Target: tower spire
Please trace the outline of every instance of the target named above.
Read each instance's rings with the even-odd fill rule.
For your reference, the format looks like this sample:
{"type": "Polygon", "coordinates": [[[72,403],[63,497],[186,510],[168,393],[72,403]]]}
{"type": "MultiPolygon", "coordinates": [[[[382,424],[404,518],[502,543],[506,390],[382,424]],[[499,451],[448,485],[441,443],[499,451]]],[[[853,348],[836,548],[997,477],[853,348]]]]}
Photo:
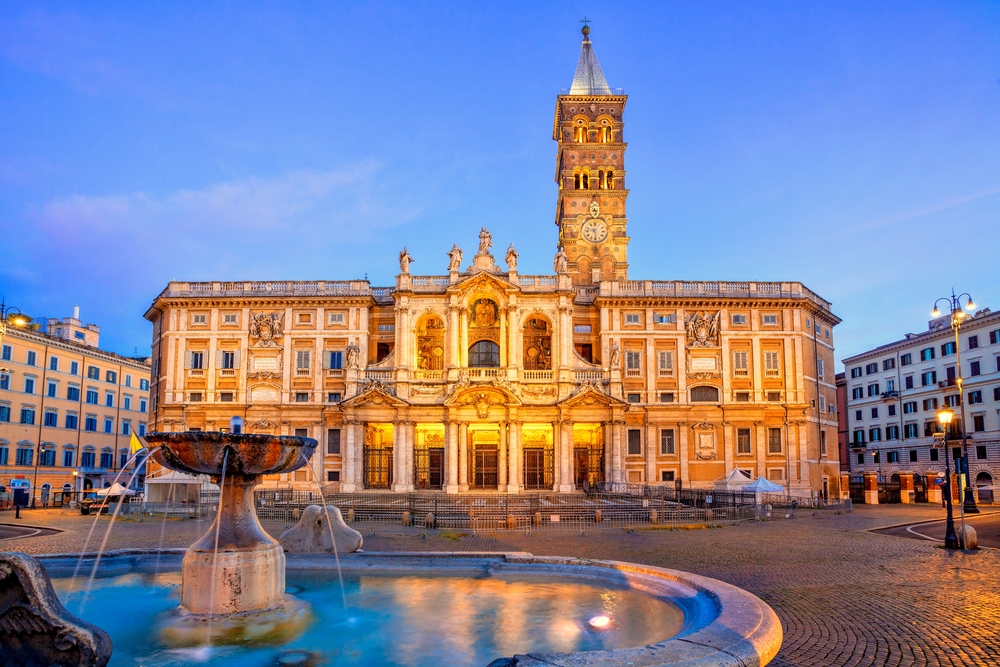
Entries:
{"type": "Polygon", "coordinates": [[[580,56],[570,91],[570,95],[610,95],[611,91],[595,55],[593,51],[592,44],[589,37],[590,29],[588,24],[589,20],[585,17],[581,22],[585,24],[582,29],[583,39],[580,56]]]}

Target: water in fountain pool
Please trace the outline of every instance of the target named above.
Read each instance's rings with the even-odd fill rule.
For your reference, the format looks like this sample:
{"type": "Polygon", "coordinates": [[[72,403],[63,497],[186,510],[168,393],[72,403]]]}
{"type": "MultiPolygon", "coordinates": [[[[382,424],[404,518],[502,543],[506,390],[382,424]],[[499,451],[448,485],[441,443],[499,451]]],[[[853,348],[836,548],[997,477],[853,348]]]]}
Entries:
{"type": "MultiPolygon", "coordinates": [[[[443,664],[485,665],[497,657],[530,652],[578,651],[633,647],[659,642],[678,633],[683,622],[683,612],[674,605],[631,590],[610,587],[603,583],[527,576],[445,575],[416,574],[393,576],[344,573],[345,609],[336,572],[287,572],[288,592],[311,604],[314,621],[304,633],[282,647],[248,645],[178,650],[157,644],[155,627],[179,605],[180,573],[130,574],[96,580],[83,618],[100,626],[112,636],[115,650],[109,667],[170,667],[209,661],[216,666],[262,667],[304,656],[322,656],[321,664],[431,667],[443,664]],[[595,627],[589,620],[602,615],[611,619],[607,627],[595,627]]],[[[71,602],[82,593],[65,578],[52,581],[63,602],[71,602]]]]}

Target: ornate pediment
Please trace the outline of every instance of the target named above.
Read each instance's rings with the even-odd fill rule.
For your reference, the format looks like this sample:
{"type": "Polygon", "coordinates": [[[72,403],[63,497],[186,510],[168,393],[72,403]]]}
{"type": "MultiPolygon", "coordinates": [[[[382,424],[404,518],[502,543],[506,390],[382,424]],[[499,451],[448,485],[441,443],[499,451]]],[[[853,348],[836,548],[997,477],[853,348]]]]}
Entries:
{"type": "Polygon", "coordinates": [[[507,293],[510,289],[517,287],[505,279],[484,271],[473,274],[457,283],[455,287],[463,293],[467,294],[471,292],[477,292],[476,299],[481,294],[482,297],[499,298],[507,293]]]}
{"type": "Polygon", "coordinates": [[[611,406],[622,406],[627,410],[630,405],[626,402],[611,396],[605,392],[603,383],[594,382],[584,382],[577,387],[572,394],[558,403],[560,405],[566,407],[611,406]]]}
{"type": "MultiPolygon", "coordinates": [[[[506,381],[499,381],[484,385],[471,385],[460,382],[453,386],[448,396],[444,401],[445,405],[456,406],[468,405],[475,406],[478,414],[488,414],[491,406],[510,405],[522,405],[521,400],[506,381]]],[[[479,418],[488,418],[484,415],[479,418]]]]}
{"type": "Polygon", "coordinates": [[[371,380],[359,384],[359,393],[341,402],[341,407],[350,407],[379,406],[398,407],[406,407],[409,403],[395,396],[391,389],[377,380],[371,380]]]}

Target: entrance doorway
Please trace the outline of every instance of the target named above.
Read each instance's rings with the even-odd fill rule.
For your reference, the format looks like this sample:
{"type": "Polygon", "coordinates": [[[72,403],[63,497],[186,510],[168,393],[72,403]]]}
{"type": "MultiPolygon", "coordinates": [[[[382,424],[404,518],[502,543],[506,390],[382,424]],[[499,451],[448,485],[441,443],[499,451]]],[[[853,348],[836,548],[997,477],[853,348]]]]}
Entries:
{"type": "Polygon", "coordinates": [[[363,448],[363,467],[364,487],[368,489],[390,489],[393,481],[393,443],[394,433],[392,424],[367,424],[365,430],[365,436],[363,448]]]}
{"type": "Polygon", "coordinates": [[[417,449],[415,454],[417,489],[428,489],[439,490],[443,488],[444,472],[444,448],[434,448],[417,449]]]}
{"type": "Polygon", "coordinates": [[[541,489],[546,488],[545,477],[545,449],[523,449],[524,461],[524,487],[527,489],[541,489]]]}
{"type": "Polygon", "coordinates": [[[469,433],[469,468],[470,488],[496,490],[499,485],[499,455],[500,435],[499,430],[495,425],[483,424],[474,426],[469,433]]]}
{"type": "Polygon", "coordinates": [[[604,480],[604,432],[601,424],[591,424],[579,423],[573,425],[574,463],[574,480],[577,489],[588,490],[604,480]]]}

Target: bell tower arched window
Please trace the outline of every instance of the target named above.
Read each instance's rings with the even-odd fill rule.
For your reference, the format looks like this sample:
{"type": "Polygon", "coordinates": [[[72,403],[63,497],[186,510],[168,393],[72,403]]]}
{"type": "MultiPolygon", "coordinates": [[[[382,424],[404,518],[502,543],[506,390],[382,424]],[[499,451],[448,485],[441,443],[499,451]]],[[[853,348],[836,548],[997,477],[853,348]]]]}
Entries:
{"type": "Polygon", "coordinates": [[[574,128],[574,141],[577,143],[586,143],[587,139],[587,128],[583,126],[578,126],[574,128]]]}
{"type": "Polygon", "coordinates": [[[589,170],[584,170],[581,175],[581,189],[588,190],[590,189],[590,177],[589,170]]]}
{"type": "Polygon", "coordinates": [[[608,170],[606,174],[606,185],[607,185],[606,189],[611,190],[615,190],[614,178],[614,174],[615,174],[614,170],[608,170]]]}
{"type": "Polygon", "coordinates": [[[601,128],[601,143],[612,143],[613,130],[610,126],[605,126],[601,128]]]}

